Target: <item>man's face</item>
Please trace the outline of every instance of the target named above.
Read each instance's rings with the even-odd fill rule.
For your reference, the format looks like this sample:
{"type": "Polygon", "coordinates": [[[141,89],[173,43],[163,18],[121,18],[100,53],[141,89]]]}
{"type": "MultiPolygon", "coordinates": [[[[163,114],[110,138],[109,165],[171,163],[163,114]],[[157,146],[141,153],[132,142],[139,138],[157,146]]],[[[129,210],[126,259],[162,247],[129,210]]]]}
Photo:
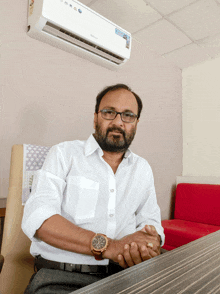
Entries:
{"type": "MultiPolygon", "coordinates": [[[[132,123],[127,123],[122,121],[119,113],[114,120],[107,120],[102,117],[100,112],[94,114],[94,123],[95,133],[94,135],[101,148],[105,151],[116,152],[125,152],[128,148],[133,140],[135,135],[138,121],[137,119],[132,123]]],[[[138,111],[138,105],[135,97],[130,91],[123,89],[108,92],[102,99],[99,107],[99,111],[104,109],[113,110],[119,112],[123,112],[128,111],[133,113],[137,115],[138,111]]]]}

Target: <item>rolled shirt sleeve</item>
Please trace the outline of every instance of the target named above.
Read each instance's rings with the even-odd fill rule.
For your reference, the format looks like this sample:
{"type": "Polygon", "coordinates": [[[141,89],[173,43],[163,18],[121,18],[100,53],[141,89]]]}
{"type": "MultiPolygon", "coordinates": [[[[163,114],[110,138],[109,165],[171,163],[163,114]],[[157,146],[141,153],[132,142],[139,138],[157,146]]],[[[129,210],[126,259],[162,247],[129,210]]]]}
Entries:
{"type": "Polygon", "coordinates": [[[30,238],[31,241],[39,241],[35,236],[36,230],[39,229],[45,220],[56,214],[61,214],[61,207],[63,192],[66,186],[64,167],[64,162],[62,157],[60,153],[54,145],[50,151],[41,170],[37,171],[34,177],[31,194],[25,205],[23,217],[22,222],[22,229],[26,235],[30,238]]]}

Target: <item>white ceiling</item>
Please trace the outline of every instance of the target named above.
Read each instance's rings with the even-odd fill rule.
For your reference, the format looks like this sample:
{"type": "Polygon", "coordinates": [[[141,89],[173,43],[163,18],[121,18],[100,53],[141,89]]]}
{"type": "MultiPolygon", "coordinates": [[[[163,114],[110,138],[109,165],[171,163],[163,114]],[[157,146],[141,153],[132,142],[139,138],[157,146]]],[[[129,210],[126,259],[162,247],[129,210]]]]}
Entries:
{"type": "Polygon", "coordinates": [[[132,37],[149,49],[154,51],[163,56],[180,68],[185,68],[215,57],[220,56],[220,0],[79,0],[81,2],[123,28],[132,33],[132,37]]]}

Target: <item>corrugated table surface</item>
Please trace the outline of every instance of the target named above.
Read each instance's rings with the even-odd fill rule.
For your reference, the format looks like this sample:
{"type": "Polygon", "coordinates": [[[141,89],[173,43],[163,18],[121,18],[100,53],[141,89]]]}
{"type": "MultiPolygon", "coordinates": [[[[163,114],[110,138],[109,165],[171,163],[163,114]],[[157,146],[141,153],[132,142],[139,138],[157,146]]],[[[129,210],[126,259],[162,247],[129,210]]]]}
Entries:
{"type": "Polygon", "coordinates": [[[209,294],[207,293],[213,294],[220,293],[220,230],[216,232],[173,250],[125,270],[81,289],[73,292],[75,294],[79,293],[98,294],[129,294],[146,293],[163,294],[167,293],[172,294],[182,293],[187,294],[209,294]]]}

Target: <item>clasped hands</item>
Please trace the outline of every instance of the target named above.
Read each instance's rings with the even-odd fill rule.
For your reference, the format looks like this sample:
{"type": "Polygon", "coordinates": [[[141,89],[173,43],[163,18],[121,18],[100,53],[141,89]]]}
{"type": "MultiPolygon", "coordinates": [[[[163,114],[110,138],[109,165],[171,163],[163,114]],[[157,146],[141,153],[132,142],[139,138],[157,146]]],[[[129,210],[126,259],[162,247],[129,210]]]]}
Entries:
{"type": "Polygon", "coordinates": [[[114,246],[113,247],[114,253],[111,259],[116,262],[118,262],[121,267],[126,268],[140,263],[144,261],[154,257],[160,254],[160,237],[157,232],[154,226],[146,225],[143,229],[114,242],[114,246]]]}

